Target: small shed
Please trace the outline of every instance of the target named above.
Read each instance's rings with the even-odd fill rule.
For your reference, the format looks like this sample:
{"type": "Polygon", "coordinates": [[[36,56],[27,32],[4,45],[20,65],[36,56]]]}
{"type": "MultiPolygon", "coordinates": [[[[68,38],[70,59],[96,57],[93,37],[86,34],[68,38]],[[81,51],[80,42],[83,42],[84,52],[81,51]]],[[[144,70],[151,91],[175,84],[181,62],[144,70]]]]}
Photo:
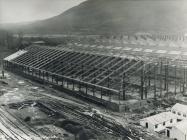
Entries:
{"type": "Polygon", "coordinates": [[[171,127],[167,127],[166,129],[166,133],[165,133],[167,137],[171,138],[175,140],[187,140],[187,120],[184,120],[176,124],[171,127]]]}
{"type": "Polygon", "coordinates": [[[157,132],[164,131],[167,126],[171,126],[176,123],[177,123],[177,115],[174,114],[170,112],[162,112],[164,113],[160,113],[146,118],[140,120],[140,125],[149,129],[149,130],[157,132]]]}
{"type": "Polygon", "coordinates": [[[177,115],[178,117],[178,119],[187,119],[187,105],[181,104],[180,103],[176,103],[171,109],[171,111],[172,113],[177,115]]]}

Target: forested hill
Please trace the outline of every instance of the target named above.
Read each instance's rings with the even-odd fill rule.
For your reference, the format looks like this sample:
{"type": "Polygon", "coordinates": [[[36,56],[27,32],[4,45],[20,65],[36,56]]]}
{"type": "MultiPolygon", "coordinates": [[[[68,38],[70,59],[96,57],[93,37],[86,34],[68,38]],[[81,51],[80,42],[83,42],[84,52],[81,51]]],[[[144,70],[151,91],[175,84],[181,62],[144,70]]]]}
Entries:
{"type": "Polygon", "coordinates": [[[72,8],[65,12],[59,15],[49,19],[21,25],[11,26],[14,28],[7,27],[10,29],[16,31],[22,31],[28,33],[59,33],[80,32],[91,33],[89,34],[98,33],[129,32],[173,32],[171,33],[180,32],[187,32],[187,0],[89,0],[84,2],[77,6],[72,8]]]}

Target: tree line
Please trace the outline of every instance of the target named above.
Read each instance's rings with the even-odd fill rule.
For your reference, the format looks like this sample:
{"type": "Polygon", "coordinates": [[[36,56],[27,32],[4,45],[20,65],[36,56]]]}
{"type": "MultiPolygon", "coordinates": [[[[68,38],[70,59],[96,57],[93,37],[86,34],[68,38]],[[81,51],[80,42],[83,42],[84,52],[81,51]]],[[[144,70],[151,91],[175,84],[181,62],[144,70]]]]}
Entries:
{"type": "Polygon", "coordinates": [[[8,31],[2,30],[0,30],[0,49],[16,50],[22,48],[20,47],[24,47],[22,45],[23,37],[22,33],[20,33],[16,36],[14,36],[14,34],[8,31]]]}

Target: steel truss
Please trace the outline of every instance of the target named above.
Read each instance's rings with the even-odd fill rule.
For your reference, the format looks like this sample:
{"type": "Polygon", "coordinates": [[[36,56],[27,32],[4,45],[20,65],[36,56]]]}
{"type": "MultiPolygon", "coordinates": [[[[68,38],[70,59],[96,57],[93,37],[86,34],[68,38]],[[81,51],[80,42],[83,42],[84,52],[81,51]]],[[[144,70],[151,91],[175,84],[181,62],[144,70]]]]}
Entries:
{"type": "Polygon", "coordinates": [[[153,58],[147,59],[148,56],[141,56],[141,54],[137,55],[126,53],[124,58],[124,51],[119,51],[113,48],[113,55],[104,54],[105,50],[104,46],[102,51],[98,51],[93,47],[91,52],[87,49],[81,49],[82,46],[76,47],[76,49],[73,49],[73,45],[65,47],[59,48],[43,47],[37,46],[30,47],[26,49],[26,53],[12,60],[8,61],[4,60],[4,68],[9,70],[39,78],[46,82],[46,81],[72,90],[79,91],[83,94],[111,102],[116,100],[116,96],[118,97],[117,101],[127,100],[126,95],[133,92],[134,88],[138,90],[140,99],[147,98],[152,92],[154,93],[153,97],[155,98],[159,96],[163,98],[164,93],[172,92],[169,87],[174,87],[174,93],[181,92],[185,93],[186,89],[186,83],[187,79],[186,68],[184,64],[187,62],[183,60],[178,60],[172,61],[168,58],[153,58]]]}

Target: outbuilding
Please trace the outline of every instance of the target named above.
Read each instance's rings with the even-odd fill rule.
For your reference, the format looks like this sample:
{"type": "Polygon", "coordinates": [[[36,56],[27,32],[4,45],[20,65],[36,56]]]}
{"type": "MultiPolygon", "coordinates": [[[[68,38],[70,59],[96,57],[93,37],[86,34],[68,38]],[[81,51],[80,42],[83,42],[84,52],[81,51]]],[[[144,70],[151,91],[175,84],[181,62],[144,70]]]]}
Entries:
{"type": "Polygon", "coordinates": [[[167,137],[171,138],[175,140],[187,140],[187,120],[183,120],[185,121],[182,121],[176,124],[171,127],[167,127],[166,129],[166,133],[165,133],[167,137]]]}
{"type": "Polygon", "coordinates": [[[172,113],[177,115],[178,117],[178,119],[187,119],[187,105],[181,104],[180,103],[176,103],[171,109],[171,111],[172,113]]]}
{"type": "Polygon", "coordinates": [[[174,114],[170,112],[162,112],[164,113],[160,113],[146,118],[140,120],[140,125],[141,125],[149,129],[149,130],[157,132],[164,131],[166,127],[174,125],[176,122],[177,124],[177,115],[174,114]]]}

